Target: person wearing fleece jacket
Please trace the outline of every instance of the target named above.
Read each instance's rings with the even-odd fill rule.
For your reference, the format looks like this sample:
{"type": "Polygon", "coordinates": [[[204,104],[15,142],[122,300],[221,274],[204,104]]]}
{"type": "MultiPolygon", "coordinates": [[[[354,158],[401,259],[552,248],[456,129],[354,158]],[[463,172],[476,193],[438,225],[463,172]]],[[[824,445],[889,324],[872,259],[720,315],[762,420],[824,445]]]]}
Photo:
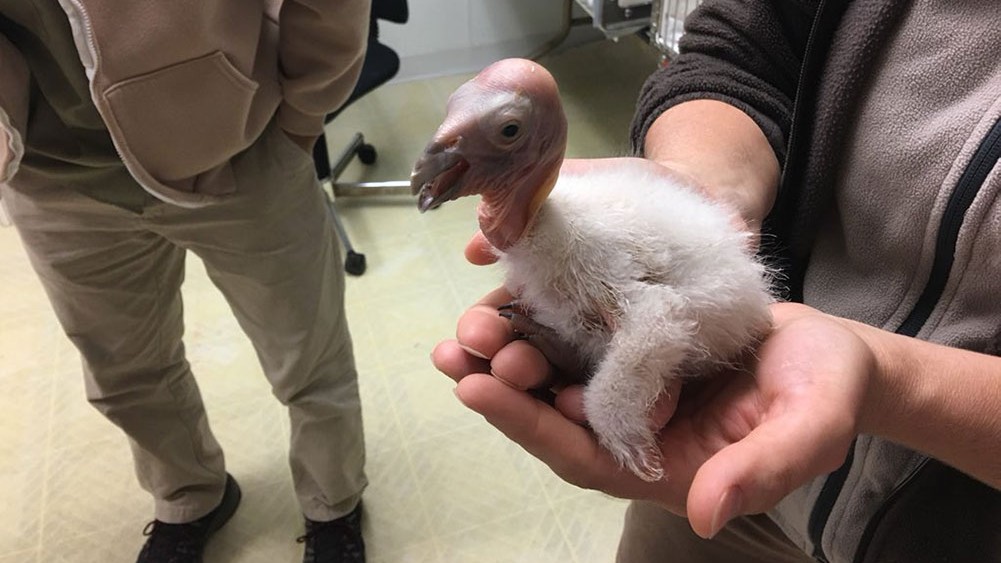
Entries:
{"type": "MultiPolygon", "coordinates": [[[[545,385],[551,369],[540,352],[515,337],[510,325],[495,309],[513,298],[501,289],[490,294],[460,317],[456,339],[439,344],[432,355],[437,368],[456,381],[459,399],[570,482],[631,500],[617,556],[620,562],[908,562],[1001,560],[1001,228],[1001,59],[989,55],[1001,50],[1001,12],[992,0],[944,4],[930,0],[827,1],[787,0],[706,0],[686,21],[679,57],[650,76],[640,95],[632,131],[635,152],[695,181],[696,185],[740,213],[749,230],[760,233],[762,255],[783,272],[785,302],[773,305],[774,329],[744,368],[687,384],[652,408],[664,459],[665,479],[651,485],[618,468],[585,425],[579,386],[559,390],[553,407],[520,390],[545,385]]],[[[480,234],[467,247],[469,261],[486,264],[495,258],[480,234]]]]}
{"type": "Polygon", "coordinates": [[[121,0],[0,0],[0,195],[64,329],[82,355],[88,400],[129,438],[139,482],[155,499],[155,518],[148,526],[139,562],[199,562],[208,537],[230,519],[240,500],[240,488],[227,472],[222,451],[212,432],[184,350],[181,292],[186,251],[198,254],[253,344],[276,398],[288,407],[291,424],[290,466],[306,527],[304,561],[364,561],[360,498],[366,485],[361,411],[351,339],[344,311],[344,279],[336,236],[312,167],[311,146],[322,131],[324,117],[346,101],[360,73],[368,32],[369,0],[173,0],[164,3],[121,0]]]}

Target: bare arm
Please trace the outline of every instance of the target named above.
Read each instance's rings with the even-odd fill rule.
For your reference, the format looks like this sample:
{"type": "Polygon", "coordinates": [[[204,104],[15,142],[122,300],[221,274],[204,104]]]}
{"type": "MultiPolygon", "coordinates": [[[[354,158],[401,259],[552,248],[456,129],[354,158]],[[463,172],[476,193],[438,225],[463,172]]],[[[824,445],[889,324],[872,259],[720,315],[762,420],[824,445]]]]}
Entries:
{"type": "Polygon", "coordinates": [[[876,365],[865,403],[860,414],[860,432],[879,435],[940,460],[996,488],[1001,489],[1001,358],[935,344],[891,333],[858,323],[846,321],[874,352],[876,365]]]}
{"type": "Polygon", "coordinates": [[[729,204],[739,212],[751,230],[759,230],[762,221],[774,202],[779,180],[779,163],[765,136],[757,124],[742,111],[728,104],[712,100],[694,100],[674,106],[659,116],[651,126],[645,138],[644,153],[647,158],[690,177],[713,198],[729,204]]]}

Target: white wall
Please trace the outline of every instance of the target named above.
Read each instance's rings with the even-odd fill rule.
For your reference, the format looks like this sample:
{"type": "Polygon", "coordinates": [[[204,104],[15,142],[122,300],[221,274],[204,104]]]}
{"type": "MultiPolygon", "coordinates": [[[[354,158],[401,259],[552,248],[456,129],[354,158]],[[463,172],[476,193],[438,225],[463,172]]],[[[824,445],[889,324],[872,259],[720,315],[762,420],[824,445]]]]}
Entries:
{"type": "Polygon", "coordinates": [[[401,70],[395,81],[464,72],[475,72],[497,59],[515,56],[525,57],[535,55],[549,42],[560,37],[564,30],[565,13],[570,0],[409,0],[410,20],[402,25],[380,21],[380,40],[393,48],[401,55],[401,70]]]}

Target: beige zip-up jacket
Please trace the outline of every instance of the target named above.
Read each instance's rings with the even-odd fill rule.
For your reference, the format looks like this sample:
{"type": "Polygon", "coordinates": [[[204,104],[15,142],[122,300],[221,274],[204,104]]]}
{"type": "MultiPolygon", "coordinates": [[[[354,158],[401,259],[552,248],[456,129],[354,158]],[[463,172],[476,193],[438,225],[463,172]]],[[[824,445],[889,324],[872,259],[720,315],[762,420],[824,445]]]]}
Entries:
{"type": "MultiPolygon", "coordinates": [[[[134,0],[58,0],[69,19],[80,58],[89,80],[92,99],[106,124],[121,159],[141,186],[159,199],[184,206],[201,206],[219,200],[236,189],[228,161],[255,141],[276,115],[280,128],[299,136],[320,135],[325,115],[342,105],[351,93],[361,69],[367,41],[370,0],[171,0],[167,2],[138,2],[134,0]]],[[[30,74],[18,50],[0,35],[0,183],[7,183],[15,174],[24,149],[30,74]]]]}

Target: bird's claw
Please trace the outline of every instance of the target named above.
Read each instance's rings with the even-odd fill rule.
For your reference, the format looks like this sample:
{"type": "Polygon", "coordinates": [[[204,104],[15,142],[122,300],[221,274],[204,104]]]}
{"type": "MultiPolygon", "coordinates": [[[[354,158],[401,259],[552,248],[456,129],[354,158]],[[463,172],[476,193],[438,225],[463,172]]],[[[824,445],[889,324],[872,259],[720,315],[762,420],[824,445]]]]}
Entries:
{"type": "Polygon", "coordinates": [[[610,451],[620,466],[628,470],[644,481],[651,482],[661,481],[665,476],[661,458],[661,453],[657,447],[651,444],[639,447],[634,446],[614,447],[604,444],[606,448],[610,451]]]}
{"type": "Polygon", "coordinates": [[[535,321],[517,300],[498,307],[498,314],[510,321],[516,339],[530,341],[546,358],[555,369],[562,383],[581,383],[585,381],[589,372],[572,345],[565,341],[552,329],[535,321]]]}

